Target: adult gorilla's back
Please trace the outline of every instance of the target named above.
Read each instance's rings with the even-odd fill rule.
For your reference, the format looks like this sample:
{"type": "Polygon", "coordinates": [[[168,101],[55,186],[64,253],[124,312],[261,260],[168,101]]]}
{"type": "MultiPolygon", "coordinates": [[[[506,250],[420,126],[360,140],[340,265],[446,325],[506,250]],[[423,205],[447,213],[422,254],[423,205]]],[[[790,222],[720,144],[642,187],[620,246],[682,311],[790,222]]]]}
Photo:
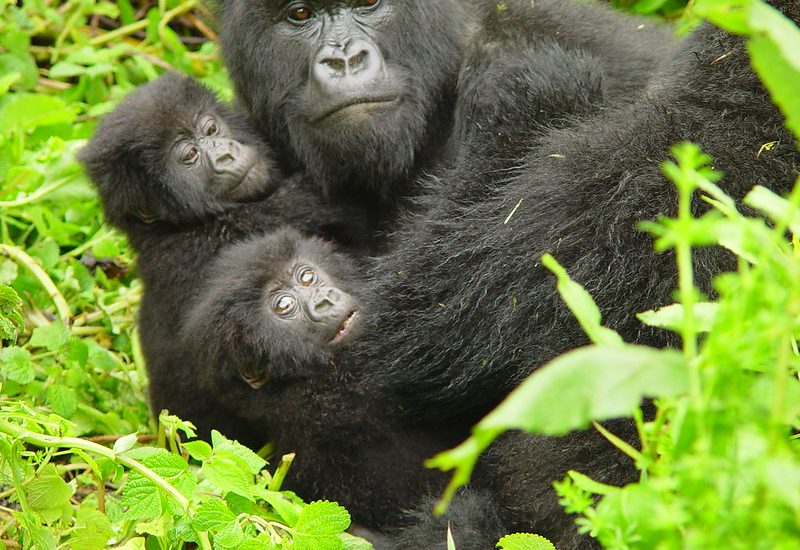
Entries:
{"type": "MultiPolygon", "coordinates": [[[[409,195],[412,178],[441,159],[458,110],[463,108],[463,124],[468,124],[481,93],[481,75],[498,59],[513,59],[515,50],[535,51],[555,41],[563,48],[592,55],[603,74],[603,92],[608,100],[641,88],[671,43],[668,30],[655,29],[652,22],[615,13],[603,5],[564,0],[511,0],[500,4],[494,0],[386,0],[265,2],[261,0],[224,0],[221,11],[223,23],[221,38],[224,56],[239,97],[285,162],[289,171],[303,166],[329,194],[366,203],[378,216],[389,217],[396,198],[409,195]]],[[[545,68],[556,77],[571,69],[553,64],[545,68]]],[[[547,74],[537,82],[549,87],[547,74]]]]}

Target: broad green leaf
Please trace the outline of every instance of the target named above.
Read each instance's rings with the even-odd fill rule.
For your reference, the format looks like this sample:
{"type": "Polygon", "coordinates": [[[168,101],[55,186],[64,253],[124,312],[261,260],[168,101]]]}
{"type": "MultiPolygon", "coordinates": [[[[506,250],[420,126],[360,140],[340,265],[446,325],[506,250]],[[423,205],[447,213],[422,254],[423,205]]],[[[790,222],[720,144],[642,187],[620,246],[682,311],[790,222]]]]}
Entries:
{"type": "Polygon", "coordinates": [[[34,348],[44,348],[50,351],[55,351],[66,345],[71,336],[69,331],[61,322],[54,322],[43,327],[38,327],[33,330],[31,338],[28,345],[34,348]]]}
{"type": "Polygon", "coordinates": [[[588,292],[581,286],[571,279],[564,268],[549,254],[545,254],[542,258],[542,264],[557,276],[558,281],[557,285],[559,293],[592,342],[599,345],[623,345],[623,340],[617,333],[601,324],[601,312],[588,292]]]}
{"type": "Polygon", "coordinates": [[[149,520],[161,516],[163,511],[161,490],[150,480],[137,472],[130,472],[126,482],[123,487],[121,505],[126,508],[122,517],[126,520],[149,520]]]}
{"type": "Polygon", "coordinates": [[[797,92],[800,87],[800,66],[791,65],[788,60],[779,55],[779,46],[768,38],[758,36],[752,38],[748,43],[748,47],[754,68],[769,90],[773,100],[786,118],[786,125],[795,135],[800,137],[800,96],[797,92]]]}
{"type": "Polygon", "coordinates": [[[212,456],[212,449],[210,445],[204,441],[200,440],[184,443],[182,443],[183,448],[188,452],[191,457],[200,461],[206,461],[212,456]]]}
{"type": "Polygon", "coordinates": [[[504,550],[556,550],[555,546],[547,539],[539,535],[524,533],[517,533],[504,536],[497,544],[497,548],[504,550]]]}
{"type": "Polygon", "coordinates": [[[688,372],[685,360],[678,351],[670,349],[659,350],[635,345],[615,347],[588,346],[567,353],[553,360],[532,374],[493,411],[477,425],[473,431],[519,428],[533,433],[561,435],[573,430],[586,428],[592,420],[603,420],[632,415],[645,397],[672,397],[684,394],[688,386],[688,372]]]}
{"type": "Polygon", "coordinates": [[[86,72],[86,67],[78,64],[67,61],[62,61],[53,65],[50,69],[48,75],[52,79],[63,79],[81,75],[86,72]]]}
{"type": "Polygon", "coordinates": [[[303,533],[297,533],[293,535],[293,544],[292,548],[295,550],[345,550],[344,542],[336,535],[311,535],[303,533]]]}
{"type": "Polygon", "coordinates": [[[310,503],[301,513],[294,527],[294,531],[308,534],[325,535],[333,535],[343,532],[350,526],[351,520],[349,512],[337,503],[326,501],[316,501],[310,503]]]}
{"type": "Polygon", "coordinates": [[[72,123],[76,117],[77,112],[75,107],[66,105],[61,99],[52,96],[28,94],[14,94],[11,100],[6,103],[0,110],[0,128],[7,130],[13,129],[30,130],[38,127],[64,123],[72,123]]]}
{"type": "Polygon", "coordinates": [[[196,513],[192,521],[192,526],[199,531],[218,531],[237,521],[236,515],[229,510],[225,502],[219,499],[211,498],[203,503],[196,513]]]}
{"type": "Polygon", "coordinates": [[[744,197],[744,203],[766,215],[777,224],[787,224],[791,230],[796,236],[800,236],[800,210],[789,201],[762,186],[756,186],[744,197]]]}
{"type": "Polygon", "coordinates": [[[60,517],[66,508],[70,507],[70,499],[73,494],[73,490],[58,474],[54,466],[49,465],[25,486],[26,499],[31,510],[39,513],[48,521],[53,521],[60,517]]]}
{"type": "Polygon", "coordinates": [[[228,549],[237,550],[240,548],[245,537],[244,533],[241,526],[238,522],[234,521],[224,527],[213,535],[215,546],[228,549]]]}
{"type": "Polygon", "coordinates": [[[233,492],[242,496],[252,499],[254,482],[253,476],[249,471],[247,465],[240,459],[234,456],[223,456],[215,455],[203,464],[201,472],[205,479],[217,489],[224,493],[229,492],[233,492]]]}
{"type": "Polygon", "coordinates": [[[71,418],[76,412],[78,403],[77,394],[75,389],[59,384],[52,384],[47,389],[46,396],[47,404],[58,414],[66,418],[71,418]]]}
{"type": "Polygon", "coordinates": [[[301,512],[300,506],[281,493],[273,491],[262,491],[257,495],[271,505],[287,525],[292,526],[296,525],[301,512]]]}
{"type": "Polygon", "coordinates": [[[18,347],[9,347],[0,350],[0,372],[3,378],[23,385],[31,382],[34,378],[34,371],[32,366],[30,353],[26,350],[18,347]]]}
{"type": "MultiPolygon", "coordinates": [[[[674,304],[654,310],[650,310],[637,314],[637,318],[646,325],[655,327],[668,329],[679,333],[683,324],[684,318],[684,308],[682,304],[674,304]]],[[[717,303],[701,302],[694,305],[693,310],[694,316],[695,330],[702,332],[708,332],[711,328],[715,320],[719,307],[717,303]]]]}
{"type": "Polygon", "coordinates": [[[81,507],[77,513],[75,527],[69,540],[71,550],[102,550],[107,547],[107,543],[114,534],[111,523],[106,515],[97,510],[85,507],[81,507]]]}
{"type": "Polygon", "coordinates": [[[248,467],[251,474],[257,474],[267,465],[266,461],[251,450],[238,442],[227,438],[216,430],[212,430],[212,443],[215,453],[220,454],[231,454],[242,460],[248,467]]]}

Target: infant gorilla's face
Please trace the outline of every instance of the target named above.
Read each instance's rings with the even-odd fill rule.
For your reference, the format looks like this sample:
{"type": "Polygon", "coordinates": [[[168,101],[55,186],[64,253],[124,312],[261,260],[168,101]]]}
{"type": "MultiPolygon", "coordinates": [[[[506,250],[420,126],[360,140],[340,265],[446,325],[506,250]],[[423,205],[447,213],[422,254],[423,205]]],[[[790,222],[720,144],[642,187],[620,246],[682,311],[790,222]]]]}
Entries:
{"type": "Polygon", "coordinates": [[[352,340],[356,335],[359,306],[354,297],[337,286],[334,279],[312,262],[299,259],[287,264],[287,269],[272,281],[267,289],[265,300],[265,305],[269,316],[274,319],[279,330],[290,330],[296,335],[309,341],[321,350],[330,351],[352,340]]]}
{"type": "Polygon", "coordinates": [[[192,125],[183,128],[177,132],[177,139],[169,150],[173,161],[169,165],[179,172],[176,176],[224,201],[237,202],[257,199],[268,186],[270,176],[267,162],[255,145],[235,135],[231,128],[219,114],[212,111],[205,111],[198,114],[192,125]]]}

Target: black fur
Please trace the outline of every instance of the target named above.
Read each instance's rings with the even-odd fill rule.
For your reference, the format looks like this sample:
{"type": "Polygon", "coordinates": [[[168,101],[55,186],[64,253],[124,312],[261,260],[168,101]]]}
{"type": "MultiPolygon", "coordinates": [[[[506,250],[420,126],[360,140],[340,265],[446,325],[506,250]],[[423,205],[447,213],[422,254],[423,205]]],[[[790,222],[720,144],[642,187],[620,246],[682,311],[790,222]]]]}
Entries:
{"type": "MultiPolygon", "coordinates": [[[[372,205],[388,220],[396,211],[390,207],[397,198],[412,195],[417,191],[412,179],[442,160],[451,133],[458,143],[464,125],[469,126],[471,116],[510,81],[483,91],[485,73],[516,66],[529,89],[524,99],[544,98],[544,114],[550,113],[552,83],[574,74],[571,66],[543,62],[535,55],[557,43],[567,56],[586,57],[602,74],[601,95],[607,99],[623,96],[642,87],[671,45],[668,31],[654,27],[651,21],[623,16],[602,5],[560,0],[465,1],[385,0],[374,9],[376,15],[351,32],[363,33],[378,47],[394,90],[402,93],[397,108],[365,117],[358,122],[316,124],[308,120],[310,75],[322,37],[286,21],[283,2],[264,3],[253,0],[227,0],[222,3],[222,43],[225,60],[240,98],[289,169],[305,168],[330,195],[372,205]],[[456,118],[461,129],[452,127],[456,118]]],[[[307,3],[320,18],[329,16],[329,8],[348,10],[344,1],[307,3]]],[[[557,104],[559,116],[567,111],[571,103],[557,104]]],[[[576,68],[579,81],[582,67],[576,68]]]]}
{"type": "MultiPolygon", "coordinates": [[[[108,115],[80,156],[101,197],[107,220],[124,231],[138,254],[137,268],[145,289],[139,312],[140,335],[149,375],[151,407],[157,414],[162,408],[196,423],[202,436],[214,427],[232,437],[246,437],[258,432],[260,427],[244,426],[243,420],[226,411],[227,398],[199,392],[193,358],[188,349],[179,345],[176,335],[185,317],[189,302],[198,292],[210,263],[226,245],[265,231],[288,225],[358,247],[361,231],[355,213],[349,209],[324,205],[321,199],[301,177],[264,182],[264,198],[247,203],[223,203],[208,192],[188,187],[181,179],[170,176],[170,157],[166,153],[179,128],[205,110],[215,112],[232,126],[240,142],[261,143],[244,121],[230,115],[209,91],[185,77],[167,75],[137,90],[108,115]],[[142,210],[161,213],[152,223],[144,223],[137,215],[142,210]]],[[[260,143],[262,154],[268,155],[270,150],[260,143]]]]}

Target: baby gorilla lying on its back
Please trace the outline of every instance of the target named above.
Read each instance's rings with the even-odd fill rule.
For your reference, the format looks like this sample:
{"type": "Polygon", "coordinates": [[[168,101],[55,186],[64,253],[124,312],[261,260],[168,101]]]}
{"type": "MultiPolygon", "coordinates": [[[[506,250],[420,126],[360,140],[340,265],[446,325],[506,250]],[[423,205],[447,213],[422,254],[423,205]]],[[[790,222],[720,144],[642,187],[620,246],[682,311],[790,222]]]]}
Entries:
{"type": "MultiPolygon", "coordinates": [[[[398,421],[397,410],[379,391],[366,391],[358,382],[362,374],[357,370],[337,364],[333,353],[360,336],[363,267],[322,239],[305,237],[295,230],[286,228],[226,248],[214,263],[199,298],[191,308],[182,327],[183,347],[194,351],[198,367],[196,375],[202,394],[225,395],[234,413],[250,426],[260,426],[260,433],[268,435],[278,454],[296,451],[296,457],[285,485],[307,499],[332,499],[344,504],[360,524],[383,531],[414,520],[403,511],[420,506],[419,517],[428,518],[431,504],[430,496],[442,492],[445,476],[423,467],[423,460],[453,443],[455,435],[409,427],[398,421]]],[[[505,532],[482,494],[461,495],[447,519],[467,527],[455,534],[460,549],[486,549],[505,532]]],[[[416,540],[413,528],[379,544],[378,548],[445,548],[446,530],[427,532],[422,546],[408,546],[405,541],[416,540]]]]}
{"type": "Polygon", "coordinates": [[[102,122],[95,135],[79,157],[97,187],[108,221],[124,231],[138,254],[138,268],[145,290],[140,309],[139,328],[150,381],[151,405],[156,412],[164,408],[195,423],[204,436],[214,427],[232,437],[252,436],[246,443],[261,446],[266,436],[257,439],[260,430],[245,426],[228,409],[229,401],[227,395],[202,394],[195,381],[196,372],[190,352],[175,341],[175,333],[183,322],[188,304],[204,279],[206,268],[226,244],[288,224],[314,235],[335,239],[344,244],[359,247],[358,215],[349,209],[326,205],[301,176],[283,178],[274,167],[270,150],[241,117],[230,114],[211,92],[188,78],[170,73],[134,91],[102,122]]]}

